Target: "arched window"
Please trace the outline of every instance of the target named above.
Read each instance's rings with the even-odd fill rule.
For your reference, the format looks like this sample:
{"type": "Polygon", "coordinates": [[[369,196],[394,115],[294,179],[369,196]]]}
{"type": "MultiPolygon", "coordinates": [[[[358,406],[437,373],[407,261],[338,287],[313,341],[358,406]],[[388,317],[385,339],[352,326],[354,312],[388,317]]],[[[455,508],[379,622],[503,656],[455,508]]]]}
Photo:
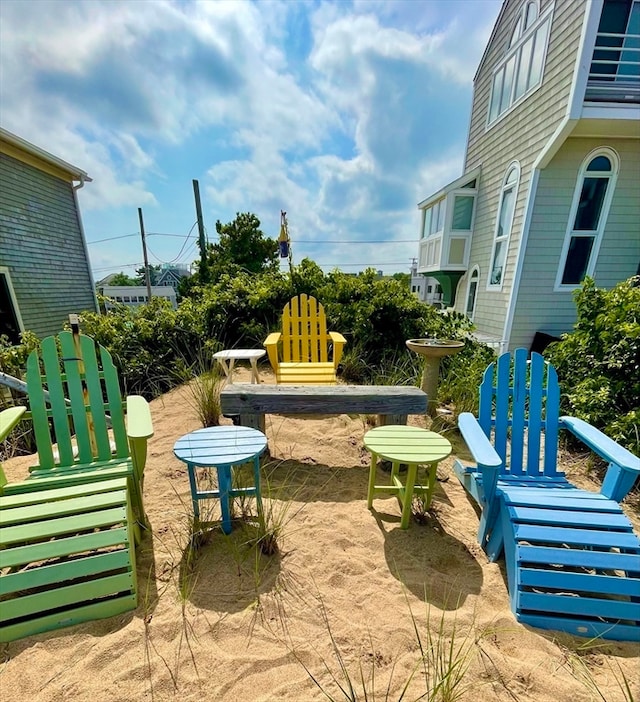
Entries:
{"type": "Polygon", "coordinates": [[[579,172],[570,213],[568,226],[564,241],[556,283],[556,288],[564,289],[573,288],[580,284],[584,277],[593,273],[617,177],[619,162],[617,154],[611,148],[602,148],[590,153],[583,162],[579,172]]]}
{"type": "Polygon", "coordinates": [[[516,102],[540,85],[542,79],[551,22],[551,7],[540,17],[538,1],[529,0],[522,7],[516,19],[509,43],[509,48],[505,56],[495,69],[489,106],[488,125],[493,122],[516,102]]]}
{"type": "Polygon", "coordinates": [[[523,12],[524,24],[524,32],[534,23],[538,16],[538,7],[537,2],[531,0],[527,2],[523,12]]]}
{"type": "Polygon", "coordinates": [[[513,162],[508,168],[501,188],[500,197],[489,272],[489,277],[487,285],[488,289],[502,289],[509,241],[514,216],[520,172],[519,162],[513,162]]]}
{"type": "Polygon", "coordinates": [[[477,296],[477,292],[479,281],[479,269],[476,265],[472,270],[469,279],[467,290],[467,294],[465,312],[469,319],[473,320],[474,316],[477,296]]]}

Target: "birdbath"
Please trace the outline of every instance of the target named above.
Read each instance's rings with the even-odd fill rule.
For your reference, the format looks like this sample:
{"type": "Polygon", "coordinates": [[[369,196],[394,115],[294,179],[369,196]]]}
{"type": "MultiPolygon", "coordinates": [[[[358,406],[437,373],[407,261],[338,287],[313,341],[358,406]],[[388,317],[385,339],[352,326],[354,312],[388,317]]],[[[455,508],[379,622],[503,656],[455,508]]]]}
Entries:
{"type": "Polygon", "coordinates": [[[423,339],[411,339],[406,341],[407,348],[425,357],[425,364],[422,377],[421,388],[427,395],[428,401],[428,414],[432,417],[436,417],[436,403],[440,358],[456,354],[462,350],[465,345],[463,341],[445,340],[434,338],[425,338],[423,339]]]}

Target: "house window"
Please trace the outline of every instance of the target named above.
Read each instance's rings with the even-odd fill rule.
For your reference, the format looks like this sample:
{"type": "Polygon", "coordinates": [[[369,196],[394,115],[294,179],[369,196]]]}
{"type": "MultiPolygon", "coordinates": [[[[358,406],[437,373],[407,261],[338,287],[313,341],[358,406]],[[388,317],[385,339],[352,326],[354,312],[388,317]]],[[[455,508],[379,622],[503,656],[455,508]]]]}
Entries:
{"type": "Polygon", "coordinates": [[[11,344],[16,345],[20,343],[20,333],[24,330],[17,302],[13,288],[8,268],[4,267],[0,267],[0,336],[6,336],[11,344]]]}
{"type": "Polygon", "coordinates": [[[583,163],[579,173],[569,218],[569,227],[566,234],[561,257],[561,262],[556,283],[556,288],[563,286],[575,287],[581,283],[584,277],[593,273],[600,243],[606,222],[618,172],[618,156],[612,149],[600,149],[589,154],[583,163]]]}
{"type": "Polygon", "coordinates": [[[492,123],[515,103],[532,91],[541,83],[547,48],[551,18],[551,9],[538,18],[538,5],[535,1],[526,2],[519,14],[512,34],[508,52],[496,69],[493,78],[492,89],[489,105],[488,125],[492,123]]]}
{"type": "Polygon", "coordinates": [[[445,209],[445,199],[443,198],[435,203],[425,210],[425,216],[423,234],[422,238],[426,238],[443,230],[444,229],[445,209]]]}
{"type": "Polygon", "coordinates": [[[473,210],[475,199],[474,195],[469,196],[465,195],[455,195],[454,200],[453,211],[451,229],[457,231],[467,231],[471,230],[472,224],[473,210]]]}
{"type": "Polygon", "coordinates": [[[465,310],[467,317],[472,320],[474,316],[479,278],[479,269],[476,265],[473,269],[470,276],[467,291],[466,309],[465,310]]]}
{"type": "Polygon", "coordinates": [[[501,190],[491,261],[488,288],[502,289],[508,246],[514,215],[520,171],[519,165],[517,162],[509,166],[501,190]]]}

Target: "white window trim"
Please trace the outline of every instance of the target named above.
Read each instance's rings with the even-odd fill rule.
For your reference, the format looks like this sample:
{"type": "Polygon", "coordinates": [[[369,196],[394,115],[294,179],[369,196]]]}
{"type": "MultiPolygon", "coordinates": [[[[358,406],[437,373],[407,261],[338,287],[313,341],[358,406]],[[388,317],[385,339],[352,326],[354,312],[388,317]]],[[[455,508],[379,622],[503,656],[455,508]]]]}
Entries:
{"type": "Polygon", "coordinates": [[[515,183],[513,184],[514,196],[514,205],[510,223],[509,222],[508,233],[504,238],[506,247],[504,268],[506,271],[506,266],[511,235],[516,212],[520,178],[521,174],[521,169],[519,161],[512,161],[507,167],[504,174],[500,190],[495,224],[486,286],[486,290],[492,292],[501,292],[504,286],[505,276],[505,271],[503,271],[500,284],[491,284],[491,272],[493,267],[499,223],[503,200],[503,196],[507,185],[507,179],[511,171],[515,168],[517,173],[515,183]]]}
{"type": "Polygon", "coordinates": [[[24,332],[25,330],[20,310],[13,286],[9,269],[8,267],[0,266],[0,274],[5,276],[7,282],[7,286],[9,294],[20,332],[24,332]]]}
{"type": "MultiPolygon", "coordinates": [[[[555,2],[541,14],[538,4],[538,17],[527,31],[522,33],[516,43],[508,48],[504,56],[495,67],[491,75],[489,95],[485,125],[485,132],[490,130],[525,100],[541,88],[543,83],[551,32],[551,22],[547,33],[546,42],[542,64],[540,81],[533,87],[526,91],[514,101],[501,113],[496,116],[493,121],[490,121],[490,113],[495,75],[503,68],[513,55],[519,52],[521,47],[529,37],[537,31],[539,27],[552,15],[555,2]]],[[[528,2],[524,2],[518,16],[524,23],[524,15],[528,2]]],[[[518,65],[514,69],[514,79],[511,91],[515,90],[518,65]]]]}
{"type": "Polygon", "coordinates": [[[473,233],[475,224],[476,208],[478,192],[477,188],[459,188],[450,192],[447,196],[449,200],[447,209],[451,211],[447,213],[445,225],[445,229],[454,234],[466,234],[473,233]],[[471,223],[469,229],[453,229],[453,218],[456,196],[467,197],[473,198],[471,223]]]}
{"type": "Polygon", "coordinates": [[[587,168],[593,159],[601,155],[607,157],[612,165],[612,170],[604,199],[597,230],[595,230],[594,241],[586,271],[585,276],[592,276],[597,262],[599,251],[608,217],[610,208],[618,177],[620,160],[616,151],[610,147],[603,146],[592,150],[584,159],[579,170],[561,252],[554,288],[554,292],[571,292],[580,287],[582,283],[574,284],[561,284],[570,243],[574,230],[573,228],[582,190],[584,179],[587,174],[587,168]]]}
{"type": "Polygon", "coordinates": [[[468,312],[466,311],[471,285],[473,279],[473,275],[477,272],[476,285],[476,291],[474,299],[473,308],[470,315],[467,316],[472,322],[474,318],[476,310],[478,295],[480,284],[480,269],[478,265],[475,265],[471,270],[468,278],[465,299],[465,314],[468,312]]]}

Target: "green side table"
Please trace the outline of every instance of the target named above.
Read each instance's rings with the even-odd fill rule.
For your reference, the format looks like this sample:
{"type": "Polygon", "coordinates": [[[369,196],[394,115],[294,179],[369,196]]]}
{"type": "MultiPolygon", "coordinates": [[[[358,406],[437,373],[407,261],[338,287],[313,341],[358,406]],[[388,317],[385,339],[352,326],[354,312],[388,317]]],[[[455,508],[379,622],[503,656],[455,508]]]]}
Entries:
{"type": "Polygon", "coordinates": [[[430,505],[434,489],[438,462],[450,455],[452,448],[450,442],[439,434],[424,429],[400,425],[389,425],[374,428],[366,433],[363,440],[365,448],[372,454],[369,480],[367,505],[371,510],[374,497],[381,494],[391,494],[397,496],[402,513],[400,525],[402,529],[408,529],[413,495],[418,492],[426,497],[426,508],[430,505]],[[375,485],[377,458],[390,461],[392,465],[389,485],[375,485]],[[428,469],[428,482],[426,486],[415,484],[418,465],[426,465],[428,469]],[[404,485],[399,476],[399,467],[401,463],[408,466],[404,485]]]}

